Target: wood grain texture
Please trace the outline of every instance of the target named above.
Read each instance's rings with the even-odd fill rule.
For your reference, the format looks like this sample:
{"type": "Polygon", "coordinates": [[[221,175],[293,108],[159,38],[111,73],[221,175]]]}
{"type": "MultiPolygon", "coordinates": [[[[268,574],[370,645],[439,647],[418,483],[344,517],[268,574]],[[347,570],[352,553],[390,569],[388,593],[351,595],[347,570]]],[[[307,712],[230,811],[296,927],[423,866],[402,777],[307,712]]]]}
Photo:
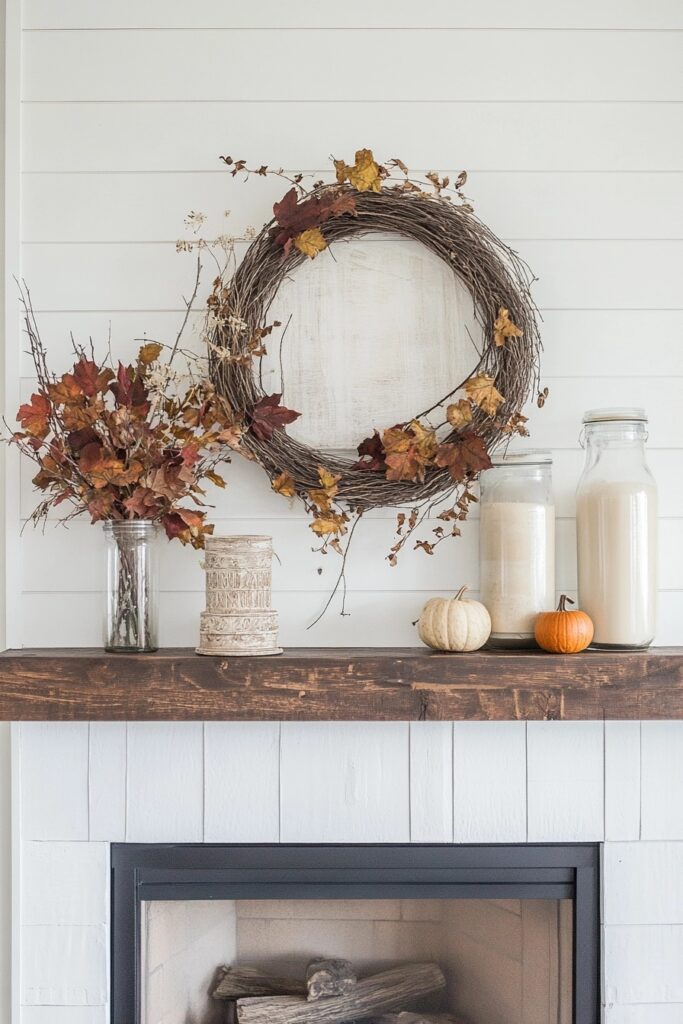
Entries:
{"type": "Polygon", "coordinates": [[[99,649],[44,649],[9,651],[0,655],[0,720],[216,720],[307,721],[524,720],[683,719],[683,649],[673,647],[637,652],[588,652],[571,656],[552,656],[537,652],[479,652],[453,656],[415,648],[294,648],[275,658],[205,659],[186,649],[164,649],[153,655],[107,655],[99,649]]]}

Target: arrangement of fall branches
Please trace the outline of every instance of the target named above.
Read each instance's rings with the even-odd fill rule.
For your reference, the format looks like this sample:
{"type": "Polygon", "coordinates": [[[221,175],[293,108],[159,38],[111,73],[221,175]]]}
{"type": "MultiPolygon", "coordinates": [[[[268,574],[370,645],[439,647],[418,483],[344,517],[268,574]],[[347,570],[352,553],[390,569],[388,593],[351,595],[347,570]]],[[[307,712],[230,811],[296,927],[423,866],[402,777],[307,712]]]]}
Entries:
{"type": "Polygon", "coordinates": [[[435,172],[416,179],[398,157],[379,165],[369,149],[360,149],[352,165],[334,159],[335,180],[304,186],[302,173],[291,176],[263,165],[251,170],[244,160],[221,157],[233,176],[279,175],[291,186],[273,209],[273,217],[254,239],[240,264],[215,278],[206,329],[213,381],[238,417],[242,432],[234,448],[263,466],[274,490],[286,497],[300,497],[312,518],[310,528],[321,540],[323,553],[329,546],[343,553],[340,539],[349,531],[351,520],[372,507],[408,506],[398,512],[397,537],[387,557],[393,565],[402,547],[439,500],[448,498],[429,539],[414,544],[430,554],[445,536],[455,536],[475,496],[470,485],[491,463],[490,452],[515,434],[527,436],[526,418],[521,411],[538,379],[540,340],[529,289],[533,277],[523,261],[478,219],[462,191],[467,176],[463,171],[453,183],[435,172]],[[468,289],[485,339],[477,364],[465,380],[453,383],[434,405],[402,423],[376,428],[359,443],[356,461],[315,450],[286,435],[285,427],[301,414],[286,407],[281,393],[266,395],[261,387],[260,360],[265,356],[267,337],[278,324],[267,324],[267,312],[281,283],[306,259],[313,259],[335,244],[379,230],[417,240],[447,264],[468,289]]]}
{"type": "Polygon", "coordinates": [[[142,345],[133,364],[113,363],[110,355],[102,362],[76,345],[73,368],[59,377],[50,372],[28,292],[22,288],[26,330],[37,378],[37,390],[16,414],[22,429],[11,434],[10,441],[39,466],[32,483],[46,495],[32,515],[34,523],[46,518],[51,508],[67,503],[66,520],[86,511],[93,522],[147,520],[162,524],[167,536],[201,549],[214,527],[206,522],[203,480],[224,488],[224,480],[216,470],[217,463],[226,460],[226,447],[240,435],[228,404],[188,355],[182,376],[173,366],[175,347],[164,360],[164,346],[153,341],[142,345]]]}

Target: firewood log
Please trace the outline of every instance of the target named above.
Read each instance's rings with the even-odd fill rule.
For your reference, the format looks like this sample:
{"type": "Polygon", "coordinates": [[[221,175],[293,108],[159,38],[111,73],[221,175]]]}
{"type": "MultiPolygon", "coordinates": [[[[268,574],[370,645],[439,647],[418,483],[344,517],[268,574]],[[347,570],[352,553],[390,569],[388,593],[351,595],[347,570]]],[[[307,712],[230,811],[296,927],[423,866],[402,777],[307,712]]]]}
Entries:
{"type": "Polygon", "coordinates": [[[237,1012],[238,1024],[340,1024],[344,1022],[365,1020],[388,1011],[399,1010],[429,994],[443,989],[446,983],[443,973],[437,964],[425,963],[404,965],[361,980],[345,995],[331,997],[311,1003],[304,998],[292,995],[257,998],[242,998],[237,1000],[237,1012]]]}
{"type": "Polygon", "coordinates": [[[343,995],[351,991],[358,981],[353,965],[346,959],[331,959],[321,958],[313,961],[308,965],[306,976],[308,992],[308,1000],[313,1001],[323,998],[343,995]]]}
{"type": "Polygon", "coordinates": [[[247,967],[224,967],[219,983],[213,992],[213,998],[218,999],[236,1000],[242,997],[280,995],[306,995],[307,989],[305,982],[297,979],[279,977],[266,974],[256,969],[247,967]]]}

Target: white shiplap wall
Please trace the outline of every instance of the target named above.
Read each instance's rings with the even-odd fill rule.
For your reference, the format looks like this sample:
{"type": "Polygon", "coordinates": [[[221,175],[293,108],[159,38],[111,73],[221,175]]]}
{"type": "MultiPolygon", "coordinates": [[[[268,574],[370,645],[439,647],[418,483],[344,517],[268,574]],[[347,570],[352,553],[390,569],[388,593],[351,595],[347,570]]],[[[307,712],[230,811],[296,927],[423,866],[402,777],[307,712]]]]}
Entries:
{"type": "MultiPolygon", "coordinates": [[[[104,338],[110,322],[115,346],[131,350],[134,337],[172,333],[192,274],[191,258],[176,255],[173,242],[189,209],[202,209],[216,228],[226,207],[232,209],[232,231],[262,222],[281,189],[276,183],[244,186],[227,177],[216,157],[225,152],[296,168],[324,168],[329,151],[349,157],[357,146],[369,145],[384,159],[397,152],[414,167],[470,171],[469,189],[480,215],[527,258],[540,279],[535,294],[544,318],[545,374],[553,399],[532,417],[533,443],[554,448],[559,517],[558,588],[575,590],[573,492],[583,458],[577,443],[582,410],[595,404],[643,404],[651,415],[651,462],[661,487],[662,541],[659,643],[680,643],[683,608],[683,429],[677,407],[683,364],[680,276],[683,245],[681,94],[683,8],[675,0],[574,2],[429,0],[417,7],[402,0],[335,5],[304,0],[243,4],[214,0],[192,5],[178,0],[129,0],[108,6],[83,0],[23,0],[21,264],[15,267],[30,285],[55,365],[68,358],[69,332],[104,338]]],[[[217,497],[217,530],[272,532],[281,562],[274,572],[285,644],[383,644],[416,642],[412,623],[427,595],[477,581],[477,522],[433,559],[408,553],[395,571],[382,560],[391,536],[392,515],[372,517],[358,531],[349,567],[348,619],[331,613],[310,633],[305,628],[321,608],[338,566],[329,556],[319,576],[302,512],[272,495],[264,477],[247,465],[232,467],[228,492],[217,497]]],[[[82,644],[99,643],[100,532],[86,525],[15,535],[33,506],[28,473],[23,473],[21,496],[10,493],[10,567],[20,589],[9,644],[82,644]]],[[[164,549],[161,640],[163,644],[195,642],[203,581],[196,554],[171,545],[164,549]]],[[[21,388],[30,390],[30,364],[23,357],[21,388]]]]}
{"type": "MultiPolygon", "coordinates": [[[[339,723],[280,723],[24,723],[13,726],[18,812],[15,839],[21,870],[21,910],[14,914],[15,946],[22,951],[15,1024],[105,1024],[109,992],[106,938],[109,929],[108,842],[325,843],[604,842],[602,892],[604,1024],[680,1024],[683,1019],[683,802],[671,797],[683,780],[683,722],[339,723]],[[107,806],[106,820],[95,810],[107,806]]],[[[511,1020],[499,1011],[487,1020],[511,1020]]]]}

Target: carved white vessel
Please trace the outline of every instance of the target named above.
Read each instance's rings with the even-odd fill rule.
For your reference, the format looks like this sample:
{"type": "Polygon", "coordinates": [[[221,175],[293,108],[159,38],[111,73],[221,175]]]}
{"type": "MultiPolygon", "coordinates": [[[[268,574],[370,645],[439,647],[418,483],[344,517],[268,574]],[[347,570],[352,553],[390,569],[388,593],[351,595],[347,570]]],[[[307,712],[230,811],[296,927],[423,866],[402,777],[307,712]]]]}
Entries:
{"type": "Polygon", "coordinates": [[[272,539],[267,536],[207,536],[204,565],[206,574],[206,611],[201,612],[199,654],[223,656],[268,655],[282,653],[278,643],[278,615],[271,607],[272,581],[272,539]]]}

